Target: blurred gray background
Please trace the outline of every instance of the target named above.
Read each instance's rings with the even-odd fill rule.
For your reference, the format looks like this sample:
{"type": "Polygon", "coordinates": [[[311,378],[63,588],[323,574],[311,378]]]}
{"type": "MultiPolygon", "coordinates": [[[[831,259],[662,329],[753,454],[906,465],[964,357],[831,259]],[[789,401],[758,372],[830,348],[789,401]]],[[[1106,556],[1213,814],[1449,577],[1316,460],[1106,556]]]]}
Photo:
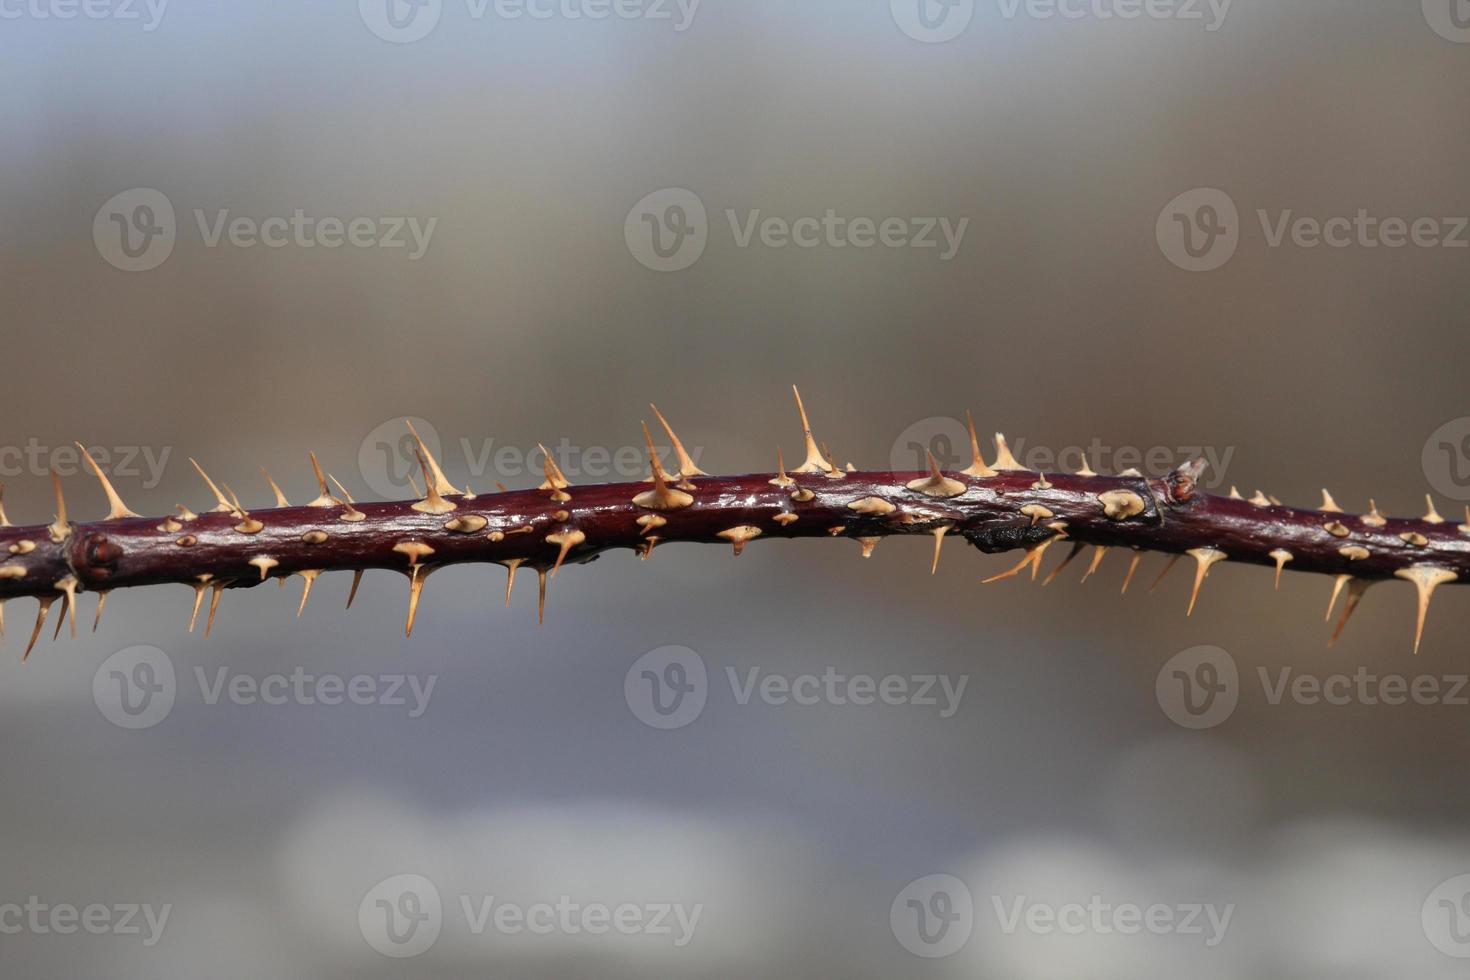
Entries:
{"type": "MultiPolygon", "coordinates": [[[[864,0],[508,3],[116,4],[29,0],[0,9],[0,221],[5,504],[17,524],[50,520],[48,464],[63,471],[74,518],[101,516],[101,495],[66,449],[74,438],[110,451],[128,504],[150,515],[209,500],[186,456],[264,508],[264,464],[297,500],[312,494],[308,448],[364,500],[401,486],[400,417],[429,421],[453,480],[527,487],[540,479],[517,460],[541,441],[571,451],[635,448],[654,399],[712,472],[762,471],[800,448],[789,384],[800,383],[819,435],[843,461],[880,469],[950,445],[965,409],[1030,448],[1080,446],[1146,453],[1170,466],[1198,446],[1225,465],[1212,484],[1314,505],[1327,485],[1344,507],[1419,515],[1426,490],[1457,521],[1470,494],[1465,341],[1470,8],[1461,0],[1156,5],[864,0]],[[1421,231],[1397,248],[1372,232],[1313,247],[1308,225],[1362,212],[1421,231]],[[854,217],[909,237],[932,219],[964,232],[955,249],[853,243],[854,217]],[[749,223],[826,216],[845,222],[803,248],[749,223]],[[325,237],[245,245],[300,210],[325,237]]],[[[0,963],[14,977],[997,977],[1460,977],[1470,948],[1466,760],[1470,602],[1442,589],[1419,657],[1411,657],[1412,590],[1402,582],[1372,590],[1337,648],[1326,650],[1326,580],[1220,565],[1189,620],[1184,573],[1149,594],[1154,558],[1120,599],[1121,556],[1080,586],[1081,561],[1050,585],[978,582],[1008,565],[952,541],[932,578],[927,540],[885,542],[867,562],[850,541],[660,548],[647,564],[621,552],[557,578],[539,630],[530,575],[505,611],[500,568],[463,567],[433,577],[413,640],[403,639],[404,580],[369,574],[352,613],[342,613],[349,575],[324,577],[298,623],[299,582],[225,596],[212,639],[184,631],[192,594],[181,586],[114,595],[100,633],[43,645],[19,665],[34,605],[10,603],[0,690],[0,963]],[[939,676],[965,686],[957,705],[740,702],[755,675],[939,676]],[[488,897],[522,910],[538,902],[700,908],[691,937],[475,926],[488,897]],[[221,676],[258,685],[300,669],[315,678],[403,675],[434,686],[425,705],[280,703],[210,693],[221,676]],[[640,721],[638,658],[673,644],[706,666],[703,712],[674,731],[640,721]],[[1234,708],[1200,730],[1181,725],[1171,658],[1204,644],[1235,669],[1234,708]],[[1383,704],[1357,684],[1341,705],[1271,695],[1282,676],[1324,680],[1360,670],[1437,685],[1427,704],[1383,704]],[[173,668],[172,708],[141,729],[118,726],[116,678],[142,659],[173,668]],[[1088,902],[1171,909],[1177,928],[1127,935],[1113,912],[1048,930],[1045,913],[1088,902]],[[23,906],[107,907],[94,934],[23,906]],[[1222,935],[1182,928],[1182,910],[1199,903],[1232,915],[1222,935]],[[169,908],[161,929],[129,932],[117,907],[169,908]]]]}

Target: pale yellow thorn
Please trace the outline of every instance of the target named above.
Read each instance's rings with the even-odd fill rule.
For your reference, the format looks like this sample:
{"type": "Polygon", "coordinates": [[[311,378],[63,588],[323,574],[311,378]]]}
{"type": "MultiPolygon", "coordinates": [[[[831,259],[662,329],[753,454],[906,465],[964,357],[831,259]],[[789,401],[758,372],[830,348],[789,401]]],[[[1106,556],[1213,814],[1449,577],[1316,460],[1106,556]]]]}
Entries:
{"type": "Polygon", "coordinates": [[[1027,566],[1031,566],[1031,579],[1035,582],[1045,550],[1058,539],[1054,537],[1027,548],[1024,557],[1018,564],[1004,572],[983,580],[981,584],[987,584],[1016,576],[1027,566]]]}
{"type": "Polygon", "coordinates": [[[297,614],[298,620],[302,617],[315,582],[323,570],[305,570],[296,573],[303,578],[303,590],[297,614]]]}
{"type": "Polygon", "coordinates": [[[225,496],[220,489],[194,458],[190,457],[189,461],[204,480],[216,497],[217,505],[212,509],[216,512],[227,513],[234,513],[236,509],[225,496]]]}
{"type": "Polygon", "coordinates": [[[1422,519],[1427,523],[1438,525],[1444,523],[1444,518],[1437,512],[1431,495],[1427,494],[1425,496],[1427,507],[1427,512],[1422,519]]]}
{"type": "Polygon", "coordinates": [[[444,482],[436,464],[431,461],[421,439],[416,448],[416,454],[425,480],[426,492],[425,498],[410,505],[412,509],[418,512],[440,515],[457,510],[457,505],[441,496],[440,486],[444,482]],[[431,464],[434,470],[431,474],[431,464]]]}
{"type": "Polygon", "coordinates": [[[557,464],[550,451],[542,444],[538,443],[538,448],[542,453],[544,479],[537,489],[551,491],[551,500],[558,502],[565,502],[571,499],[570,495],[564,492],[571,485],[557,464]]]}
{"type": "Polygon", "coordinates": [[[937,569],[940,559],[944,536],[953,528],[949,525],[944,525],[935,529],[931,532],[935,540],[934,553],[931,568],[931,575],[937,574],[937,569]]]}
{"type": "Polygon", "coordinates": [[[993,477],[998,474],[985,462],[980,447],[976,427],[970,412],[967,410],[966,414],[968,433],[972,455],[972,464],[961,472],[965,475],[977,478],[984,478],[993,477]]]}
{"type": "Polygon", "coordinates": [[[336,506],[341,502],[330,493],[325,475],[314,452],[310,452],[309,456],[312,467],[319,486],[319,497],[309,502],[308,506],[320,508],[330,508],[336,506]]]}
{"type": "Polygon", "coordinates": [[[638,506],[653,510],[666,511],[679,509],[690,506],[694,503],[694,498],[686,492],[669,487],[666,475],[652,443],[651,435],[644,421],[643,431],[650,456],[654,488],[635,495],[633,502],[638,506]]]}
{"type": "Polygon", "coordinates": [[[279,565],[279,561],[270,557],[262,556],[250,560],[248,564],[258,569],[260,573],[260,580],[265,581],[270,571],[279,565]]]}
{"type": "MultiPolygon", "coordinates": [[[[101,611],[107,604],[107,588],[97,594],[97,616],[93,618],[93,632],[96,633],[98,624],[101,624],[101,611]]],[[[0,616],[0,636],[4,636],[4,619],[0,616]]]]}
{"type": "Polygon", "coordinates": [[[547,543],[559,546],[560,550],[550,574],[554,578],[562,565],[568,553],[573,548],[586,542],[586,534],[580,530],[573,529],[565,532],[549,534],[545,539],[547,543]]]}
{"type": "Polygon", "coordinates": [[[1182,557],[1182,555],[1176,554],[1169,558],[1165,566],[1151,586],[1149,590],[1151,592],[1155,591],[1182,557]]]}
{"type": "Polygon", "coordinates": [[[45,622],[46,617],[55,600],[54,596],[37,597],[38,605],[37,618],[27,646],[21,658],[22,662],[26,662],[38,639],[45,622]]]}
{"type": "MultiPolygon", "coordinates": [[[[6,515],[3,504],[3,496],[5,487],[3,483],[0,483],[0,527],[12,527],[6,515]]],[[[1467,519],[1470,519],[1470,508],[1467,508],[1467,519]]]]}
{"type": "Polygon", "coordinates": [[[547,573],[545,569],[537,568],[538,580],[538,625],[544,625],[544,613],[546,601],[547,579],[547,573]]]}
{"type": "Polygon", "coordinates": [[[140,516],[127,507],[114,487],[90,453],[80,442],[75,443],[99,480],[109,503],[110,511],[106,519],[111,520],[126,518],[136,518],[140,516]]]}
{"type": "Polygon", "coordinates": [[[523,563],[525,559],[515,558],[503,562],[508,571],[505,595],[505,607],[509,608],[510,606],[514,583],[515,574],[519,566],[523,563]]]}
{"type": "Polygon", "coordinates": [[[1227,559],[1226,553],[1217,549],[1207,548],[1191,549],[1188,553],[1197,560],[1197,570],[1187,611],[1187,616],[1191,616],[1203,583],[1207,577],[1212,566],[1217,563],[1227,559]]]}
{"type": "Polygon", "coordinates": [[[1049,586],[1065,568],[1067,568],[1082,550],[1086,546],[1082,543],[1078,542],[1074,542],[1069,552],[1062,562],[1057,565],[1047,576],[1042,582],[1043,587],[1049,586]]]}
{"type": "Polygon", "coordinates": [[[1266,496],[1261,490],[1257,489],[1256,493],[1248,502],[1254,506],[1264,508],[1272,505],[1271,499],[1266,496]]]}
{"type": "Polygon", "coordinates": [[[778,460],[778,475],[774,478],[768,481],[769,484],[779,487],[788,487],[794,485],[795,481],[789,477],[785,468],[784,459],[781,448],[779,446],[777,450],[778,460]]]}
{"type": "Polygon", "coordinates": [[[863,559],[870,558],[875,548],[882,541],[881,537],[870,536],[856,538],[861,547],[863,559]]]}
{"type": "Polygon", "coordinates": [[[1016,471],[1025,469],[1014,457],[1003,434],[996,432],[995,439],[997,450],[997,458],[993,468],[999,471],[1016,471]]]}
{"type": "Polygon", "coordinates": [[[352,605],[363,577],[364,573],[364,569],[358,569],[353,571],[355,572],[347,601],[346,608],[350,609],[352,605]]]}
{"type": "Polygon", "coordinates": [[[292,506],[280,487],[272,477],[265,467],[261,466],[260,471],[268,483],[274,495],[277,507],[280,508],[288,508],[292,506]]]}
{"type": "Polygon", "coordinates": [[[209,639],[222,593],[227,583],[221,581],[217,581],[212,584],[212,590],[204,637],[209,639]]]}
{"type": "Polygon", "coordinates": [[[1268,556],[1275,560],[1276,564],[1275,581],[1275,587],[1278,591],[1284,566],[1288,562],[1294,560],[1294,556],[1290,552],[1283,549],[1276,549],[1268,553],[1268,556]]]}
{"type": "Polygon", "coordinates": [[[828,473],[836,467],[824,457],[818,447],[813,435],[807,414],[798,389],[793,384],[793,390],[800,416],[805,444],[806,458],[804,463],[792,471],[798,473],[828,473]]]}
{"type": "Polygon", "coordinates": [[[1454,581],[1458,577],[1456,573],[1446,569],[1433,568],[1428,566],[1414,566],[1409,568],[1396,570],[1395,575],[1413,583],[1418,591],[1418,602],[1414,654],[1418,654],[1428,609],[1433,592],[1439,585],[1454,581]]]}
{"type": "Polygon", "coordinates": [[[1373,580],[1359,579],[1353,579],[1349,585],[1349,595],[1342,614],[1328,642],[1328,648],[1334,647],[1348,622],[1368,588],[1374,584],[1373,580]]]}
{"type": "Polygon", "coordinates": [[[428,462],[429,467],[432,471],[434,491],[439,495],[460,495],[460,491],[448,481],[439,464],[410,421],[405,418],[405,424],[414,438],[420,451],[428,462]]]}
{"type": "Polygon", "coordinates": [[[359,522],[366,519],[366,515],[355,507],[355,501],[338,480],[334,476],[330,476],[331,481],[337,488],[342,498],[333,502],[345,508],[341,520],[352,522],[359,522]]]}
{"type": "Polygon", "coordinates": [[[1324,621],[1330,621],[1333,610],[1344,587],[1352,580],[1353,576],[1346,574],[1340,574],[1335,577],[1332,591],[1329,600],[1329,605],[1324,616],[1324,621]]]}
{"type": "MultiPolygon", "coordinates": [[[[1465,512],[1466,522],[1458,526],[1458,531],[1462,534],[1470,535],[1470,504],[1465,505],[1465,512]]],[[[0,511],[0,520],[3,520],[3,511],[0,511]]],[[[1,486],[0,490],[4,490],[1,486]]]]}
{"type": "Polygon", "coordinates": [[[411,637],[425,582],[428,576],[434,569],[429,567],[415,564],[411,568],[409,573],[410,583],[410,597],[405,629],[405,637],[411,637]]]}
{"type": "Polygon", "coordinates": [[[193,585],[195,594],[191,616],[189,623],[188,632],[194,632],[205,591],[207,587],[206,583],[201,582],[193,585]]]}
{"type": "Polygon", "coordinates": [[[1138,549],[1134,549],[1134,553],[1132,557],[1120,590],[1120,594],[1126,594],[1132,579],[1142,559],[1143,555],[1142,551],[1138,549]]]}
{"type": "Polygon", "coordinates": [[[1370,512],[1361,518],[1362,523],[1370,526],[1381,527],[1387,524],[1387,520],[1379,511],[1376,504],[1376,500],[1370,498],[1370,512]]]}
{"type": "Polygon", "coordinates": [[[50,473],[56,504],[55,520],[48,528],[51,539],[55,543],[62,543],[71,535],[71,528],[67,518],[65,501],[59,477],[53,468],[50,473]]]}
{"type": "Polygon", "coordinates": [[[1318,509],[1323,512],[1341,512],[1341,509],[1326,488],[1322,488],[1322,502],[1318,509]]]}
{"type": "Polygon", "coordinates": [[[1109,550],[1109,546],[1099,545],[1094,545],[1094,553],[1088,568],[1080,581],[1085,583],[1098,569],[1102,561],[1109,550]]]}
{"type": "Polygon", "coordinates": [[[709,475],[697,467],[679,438],[663,415],[651,402],[650,407],[661,425],[669,437],[679,463],[679,479],[686,479],[696,476],[705,476],[709,475]]]}
{"type": "Polygon", "coordinates": [[[939,465],[932,452],[928,452],[927,456],[930,469],[930,476],[908,482],[906,488],[932,497],[947,498],[958,496],[966,492],[967,487],[959,481],[945,477],[941,471],[939,465]]]}
{"type": "Polygon", "coordinates": [[[1236,486],[1232,485],[1230,488],[1228,496],[1231,499],[1243,499],[1236,486]]]}
{"type": "Polygon", "coordinates": [[[748,525],[734,527],[718,532],[717,537],[723,538],[731,542],[733,546],[733,553],[737,557],[741,554],[746,543],[760,536],[762,532],[760,528],[748,525]]]}

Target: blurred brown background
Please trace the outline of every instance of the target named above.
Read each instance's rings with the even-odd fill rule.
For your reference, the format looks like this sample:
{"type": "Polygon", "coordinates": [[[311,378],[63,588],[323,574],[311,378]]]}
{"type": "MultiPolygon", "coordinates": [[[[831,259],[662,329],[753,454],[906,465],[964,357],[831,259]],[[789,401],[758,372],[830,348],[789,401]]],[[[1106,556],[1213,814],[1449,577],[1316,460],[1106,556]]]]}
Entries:
{"type": "MultiPolygon", "coordinates": [[[[1327,485],[1345,507],[1420,514],[1426,490],[1456,520],[1470,491],[1465,400],[1469,187],[1470,9],[1460,0],[1392,5],[1327,1],[1162,5],[1129,20],[1127,0],[1049,7],[1006,0],[644,3],[362,0],[281,7],[200,2],[71,10],[59,0],[4,7],[0,220],[6,506],[17,523],[50,520],[47,462],[74,474],[73,438],[137,460],[116,482],[133,508],[151,514],[207,501],[186,456],[265,507],[264,464],[295,498],[309,493],[308,448],[364,499],[393,488],[399,417],[430,421],[453,480],[526,486],[539,477],[493,451],[636,446],[652,398],[714,473],[765,469],[799,443],[789,384],[800,383],[819,434],[844,461],[881,469],[949,438],[965,410],[1031,446],[1202,447],[1226,465],[1219,483],[1312,505],[1327,485]],[[740,243],[751,219],[842,217],[965,228],[956,249],[913,247],[740,243]],[[1269,241],[1279,221],[1358,215],[1433,220],[1416,245],[1353,237],[1344,247],[1269,241]],[[232,244],[297,211],[376,240],[410,218],[428,240],[408,247],[232,244]]],[[[1374,588],[1336,650],[1325,650],[1327,581],[1221,565],[1187,620],[1185,574],[1147,595],[1154,558],[1121,600],[1122,557],[1079,587],[1080,563],[1050,586],[977,583],[1007,564],[951,542],[935,578],[921,541],[886,543],[865,563],[852,542],[758,544],[742,555],[670,546],[645,565],[621,553],[558,577],[540,630],[529,576],[507,612],[500,569],[460,568],[434,577],[413,641],[402,639],[403,581],[371,574],[352,613],[342,613],[348,575],[325,578],[298,624],[298,585],[225,596],[213,639],[184,632],[191,595],[182,587],[115,596],[101,630],[17,661],[33,606],[12,603],[0,695],[0,962],[13,977],[514,976],[1450,977],[1470,953],[1465,704],[1448,695],[1470,668],[1470,602],[1445,588],[1414,659],[1410,587],[1374,588]],[[693,938],[474,930],[460,898],[702,907],[693,938]],[[920,704],[741,704],[726,672],[939,675],[967,683],[951,717],[920,704]],[[302,668],[311,675],[436,678],[427,706],[208,703],[219,669],[259,682],[302,668]],[[1196,934],[1005,928],[1016,899],[1051,907],[1105,901],[1234,909],[1218,944],[1196,934]],[[662,732],[642,723],[624,686],[640,656],[675,644],[707,665],[707,706],[688,726],[662,732]],[[1171,722],[1169,658],[1201,644],[1222,648],[1238,671],[1235,712],[1202,731],[1171,722]],[[1321,678],[1358,671],[1435,679],[1434,704],[1273,702],[1257,669],[1321,678]],[[160,649],[175,673],[172,710],[136,731],[109,722],[113,655],[139,645],[160,649]],[[440,895],[439,938],[410,958],[384,957],[374,886],[397,875],[422,875],[440,895]],[[61,934],[3,906],[170,905],[160,934],[61,934]],[[904,895],[938,873],[963,881],[972,910],[904,895]],[[949,933],[915,932],[906,916],[944,913],[949,933]]],[[[66,480],[74,517],[101,515],[94,482],[66,480]]]]}

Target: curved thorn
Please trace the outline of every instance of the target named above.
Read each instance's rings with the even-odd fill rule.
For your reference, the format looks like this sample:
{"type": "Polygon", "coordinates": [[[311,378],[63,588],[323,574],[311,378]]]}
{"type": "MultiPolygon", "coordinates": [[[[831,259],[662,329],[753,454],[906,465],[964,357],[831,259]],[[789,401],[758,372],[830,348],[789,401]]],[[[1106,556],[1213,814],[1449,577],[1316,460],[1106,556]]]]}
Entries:
{"type": "Polygon", "coordinates": [[[76,441],[76,445],[100,482],[110,508],[107,520],[113,520],[125,518],[136,518],[141,517],[129,509],[125,504],[110,481],[85,446],[76,441]]]}

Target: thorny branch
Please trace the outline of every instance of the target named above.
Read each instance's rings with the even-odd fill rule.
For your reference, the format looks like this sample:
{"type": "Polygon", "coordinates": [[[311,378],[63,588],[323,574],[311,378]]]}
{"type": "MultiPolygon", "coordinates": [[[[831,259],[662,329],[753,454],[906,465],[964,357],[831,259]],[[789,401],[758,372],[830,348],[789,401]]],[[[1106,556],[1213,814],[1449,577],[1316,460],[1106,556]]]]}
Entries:
{"type": "Polygon", "coordinates": [[[426,494],[420,501],[357,504],[338,483],[334,494],[312,455],[320,495],[305,506],[291,506],[268,474],[277,507],[249,512],[195,464],[217,501],[208,513],[143,518],[128,509],[96,463],[86,455],[111,505],[107,519],[71,523],[56,475],[57,518],[49,525],[12,527],[0,506],[0,615],[6,600],[27,596],[39,600],[38,615],[25,653],[28,657],[55,602],[65,601],[55,632],[69,619],[74,634],[78,593],[98,592],[98,621],[109,591],[147,585],[181,582],[194,590],[191,631],[209,594],[207,634],[223,592],[297,574],[304,580],[303,610],[317,577],[328,571],[353,571],[352,597],[366,569],[405,573],[411,586],[406,632],[411,634],[425,579],[439,567],[468,562],[493,562],[508,568],[506,603],[518,568],[537,572],[543,613],[546,583],[564,563],[584,564],[610,548],[635,548],[645,560],[661,543],[726,543],[737,554],[756,538],[855,538],[866,557],[885,535],[922,534],[934,537],[934,570],[947,537],[959,536],[988,554],[1024,548],[1023,560],[987,583],[1028,572],[1035,580],[1046,548],[1065,539],[1073,548],[1048,581],[1089,545],[1094,549],[1084,581],[1112,548],[1132,552],[1123,587],[1126,591],[1144,551],[1171,555],[1164,575],[1185,555],[1196,562],[1190,612],[1213,565],[1226,560],[1274,567],[1277,584],[1283,569],[1334,576],[1329,616],[1344,587],[1349,595],[1334,640],[1371,584],[1397,577],[1417,586],[1416,653],[1431,594],[1439,584],[1470,580],[1470,524],[1450,525],[1433,510],[1415,520],[1343,513],[1326,493],[1318,509],[1292,508],[1266,497],[1215,496],[1196,490],[1204,462],[1189,462],[1161,480],[1137,474],[1040,474],[1022,469],[999,434],[995,464],[985,463],[970,422],[971,466],[945,474],[931,456],[929,472],[863,472],[839,469],[815,440],[797,393],[807,459],[789,472],[779,460],[777,473],[714,478],[699,471],[662,415],[679,467],[668,475],[648,439],[652,476],[643,482],[572,488],[548,454],[543,461],[547,480],[536,490],[477,495],[454,487],[419,439],[426,494]]]}

